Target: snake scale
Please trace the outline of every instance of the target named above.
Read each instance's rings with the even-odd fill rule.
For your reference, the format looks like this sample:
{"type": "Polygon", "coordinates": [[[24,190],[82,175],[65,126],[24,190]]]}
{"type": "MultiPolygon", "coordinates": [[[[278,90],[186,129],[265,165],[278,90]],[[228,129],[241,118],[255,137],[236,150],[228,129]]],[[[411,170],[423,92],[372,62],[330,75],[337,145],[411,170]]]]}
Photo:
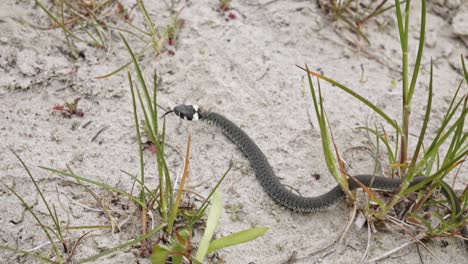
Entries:
{"type": "MultiPolygon", "coordinates": [[[[302,212],[315,212],[330,207],[345,198],[345,194],[338,185],[328,192],[322,195],[314,197],[304,197],[296,194],[290,191],[283,185],[275,174],[265,155],[253,140],[240,128],[231,121],[216,112],[203,111],[196,105],[178,105],[171,111],[181,118],[187,120],[202,120],[221,128],[224,134],[233,142],[237,145],[246,156],[254,169],[257,179],[264,190],[274,201],[283,206],[292,210],[302,212]]],[[[355,179],[370,188],[391,191],[398,191],[403,180],[371,175],[356,175],[355,179]]],[[[442,194],[450,201],[453,196],[453,202],[455,213],[459,216],[457,221],[462,221],[461,207],[456,195],[452,188],[444,182],[445,188],[441,188],[442,194]]],[[[354,190],[361,187],[355,181],[349,180],[349,189],[354,190]]],[[[415,177],[410,186],[416,185],[425,179],[422,177],[415,177]]],[[[466,225],[464,225],[461,232],[464,236],[468,236],[468,231],[466,225]]]]}

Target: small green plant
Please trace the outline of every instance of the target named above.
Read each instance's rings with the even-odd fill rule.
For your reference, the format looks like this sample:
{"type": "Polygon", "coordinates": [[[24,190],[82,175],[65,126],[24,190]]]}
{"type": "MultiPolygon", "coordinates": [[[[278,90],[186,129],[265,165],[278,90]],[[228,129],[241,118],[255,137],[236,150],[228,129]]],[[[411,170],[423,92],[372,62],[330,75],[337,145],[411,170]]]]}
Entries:
{"type": "Polygon", "coordinates": [[[82,117],[84,116],[84,112],[80,109],[78,108],[78,104],[81,99],[81,98],[78,97],[73,100],[73,102],[69,103],[67,102],[63,105],[55,105],[53,108],[54,112],[55,111],[61,112],[63,116],[67,118],[71,118],[73,116],[82,117]]]}
{"type": "Polygon", "coordinates": [[[269,229],[265,227],[255,227],[238,232],[225,237],[212,240],[212,238],[216,229],[221,215],[222,207],[222,201],[219,193],[215,192],[212,198],[211,205],[204,234],[198,245],[198,248],[195,254],[191,254],[193,249],[191,242],[191,233],[189,230],[185,229],[176,234],[176,237],[167,245],[158,244],[153,249],[151,260],[153,264],[165,263],[170,256],[173,264],[181,264],[183,260],[190,261],[190,263],[200,264],[204,263],[205,258],[211,253],[217,250],[251,241],[265,234],[269,229]]]}
{"type": "Polygon", "coordinates": [[[166,29],[163,34],[164,38],[167,38],[168,44],[172,46],[176,44],[177,37],[179,32],[183,25],[183,20],[179,19],[179,16],[183,9],[182,9],[178,12],[172,18],[172,19],[171,23],[166,26],[166,29]]]}
{"type": "MultiPolygon", "coordinates": [[[[402,89],[403,99],[401,124],[396,121],[382,110],[363,97],[346,86],[317,72],[313,72],[306,67],[301,69],[307,72],[313,102],[318,120],[327,167],[345,192],[350,200],[354,200],[354,194],[348,190],[348,176],[342,165],[340,157],[333,140],[333,135],[327,122],[325,110],[322,101],[320,82],[318,82],[318,95],[315,90],[312,76],[325,81],[349,94],[370,108],[395,130],[396,142],[391,142],[387,131],[382,128],[361,127],[376,136],[377,143],[382,142],[388,157],[390,177],[400,177],[404,178],[399,191],[388,202],[382,201],[370,188],[363,188],[371,199],[379,204],[379,210],[366,209],[370,215],[368,219],[384,219],[395,205],[413,193],[420,191],[413,206],[405,215],[411,222],[426,226],[428,236],[440,236],[445,235],[452,236],[456,233],[449,230],[459,230],[466,224],[468,217],[461,215],[468,207],[468,195],[466,191],[459,197],[452,197],[446,201],[432,202],[428,200],[438,189],[449,187],[441,181],[448,175],[462,165],[468,153],[467,133],[464,129],[466,117],[468,110],[468,94],[459,94],[463,80],[457,89],[436,134],[430,142],[425,142],[426,134],[432,108],[433,90],[433,68],[431,63],[430,68],[429,85],[426,110],[418,140],[414,151],[410,154],[409,143],[411,105],[416,85],[423,51],[426,17],[426,1],[422,1],[419,44],[413,70],[411,74],[408,59],[408,42],[410,10],[410,1],[405,1],[405,10],[403,14],[398,0],[395,0],[395,6],[402,53],[402,76],[403,82],[402,89]],[[415,213],[425,205],[438,205],[446,203],[452,208],[452,213],[447,216],[439,215],[436,211],[429,214],[439,219],[439,223],[434,227],[424,218],[415,213]],[[459,215],[455,214],[454,205],[454,199],[459,199],[463,207],[459,215]],[[411,186],[410,184],[416,176],[423,176],[427,178],[420,183],[411,186]],[[444,150],[442,146],[449,147],[444,150]]],[[[461,59],[466,84],[468,84],[468,76],[463,55],[461,59]]]]}

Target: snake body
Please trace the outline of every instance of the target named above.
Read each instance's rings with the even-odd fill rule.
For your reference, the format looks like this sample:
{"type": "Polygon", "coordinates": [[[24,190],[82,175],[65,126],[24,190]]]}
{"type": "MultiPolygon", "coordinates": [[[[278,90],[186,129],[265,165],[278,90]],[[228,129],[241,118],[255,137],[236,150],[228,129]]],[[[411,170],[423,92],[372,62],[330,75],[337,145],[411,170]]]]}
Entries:
{"type": "MultiPolygon", "coordinates": [[[[303,197],[292,192],[283,185],[275,174],[265,155],[253,140],[240,128],[231,121],[216,112],[203,111],[195,105],[180,105],[174,108],[173,112],[180,117],[186,120],[197,120],[199,119],[220,127],[225,135],[238,146],[248,159],[254,169],[257,178],[264,191],[276,202],[281,205],[294,211],[307,212],[316,212],[330,207],[345,198],[345,194],[338,185],[325,194],[314,197],[303,197]]],[[[386,177],[370,175],[358,175],[353,177],[365,186],[374,189],[393,191],[398,191],[403,179],[391,179],[386,177]]],[[[456,195],[452,188],[444,182],[441,183],[445,185],[441,190],[448,201],[453,201],[453,206],[452,210],[459,216],[457,220],[462,220],[461,207],[456,195]]],[[[349,189],[354,190],[361,187],[353,180],[349,180],[349,189]]],[[[416,185],[425,179],[422,177],[415,177],[410,186],[416,185]]],[[[463,235],[468,236],[468,231],[465,225],[462,230],[463,235]]]]}

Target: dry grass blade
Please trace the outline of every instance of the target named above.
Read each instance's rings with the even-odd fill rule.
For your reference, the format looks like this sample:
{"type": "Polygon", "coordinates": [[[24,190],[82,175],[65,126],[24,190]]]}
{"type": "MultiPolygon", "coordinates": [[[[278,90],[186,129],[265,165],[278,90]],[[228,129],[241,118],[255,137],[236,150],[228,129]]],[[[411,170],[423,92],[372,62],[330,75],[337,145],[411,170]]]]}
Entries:
{"type": "Polygon", "coordinates": [[[170,235],[172,232],[173,224],[176,217],[177,213],[182,197],[184,190],[185,183],[188,175],[189,167],[190,152],[191,136],[189,132],[188,139],[186,153],[185,157],[185,161],[183,169],[182,176],[178,190],[178,191],[175,202],[171,209],[171,213],[169,218],[167,231],[170,235]]]}
{"type": "MultiPolygon", "coordinates": [[[[368,256],[370,248],[371,243],[371,239],[372,235],[371,228],[370,224],[368,224],[367,228],[367,232],[368,234],[366,248],[364,253],[361,259],[361,263],[365,262],[368,256]]],[[[369,220],[367,218],[367,222],[369,223],[369,220]]]]}
{"type": "Polygon", "coordinates": [[[421,242],[419,241],[427,236],[424,234],[419,234],[419,235],[404,243],[399,246],[392,249],[381,255],[368,260],[364,263],[373,263],[387,258],[399,251],[415,243],[421,242]]]}
{"type": "Polygon", "coordinates": [[[353,210],[351,211],[349,220],[345,228],[341,234],[340,237],[339,243],[342,243],[344,239],[356,217],[357,209],[357,207],[355,203],[353,205],[353,210]]]}

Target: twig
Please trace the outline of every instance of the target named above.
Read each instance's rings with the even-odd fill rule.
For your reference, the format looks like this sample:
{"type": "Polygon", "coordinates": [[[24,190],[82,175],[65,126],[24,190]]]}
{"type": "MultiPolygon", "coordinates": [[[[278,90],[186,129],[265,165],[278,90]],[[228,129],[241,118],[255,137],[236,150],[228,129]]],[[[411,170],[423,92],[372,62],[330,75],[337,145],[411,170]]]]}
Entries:
{"type": "Polygon", "coordinates": [[[412,244],[417,242],[421,239],[422,239],[427,235],[423,234],[420,234],[405,243],[377,257],[375,257],[367,261],[366,263],[371,263],[384,259],[397,252],[407,247],[412,244]]]}
{"type": "Polygon", "coordinates": [[[73,204],[77,205],[90,211],[97,212],[103,212],[103,210],[101,209],[97,209],[89,207],[78,202],[77,202],[71,198],[65,193],[63,192],[59,192],[63,195],[68,198],[69,202],[73,204]]]}
{"type": "Polygon", "coordinates": [[[297,262],[297,251],[293,251],[292,253],[286,262],[282,263],[285,264],[292,264],[297,262]]]}
{"type": "MultiPolygon", "coordinates": [[[[340,229],[339,235],[334,238],[331,243],[328,244],[320,249],[308,254],[308,255],[305,256],[300,258],[296,258],[297,261],[302,260],[304,260],[313,256],[329,248],[335,244],[336,244],[339,239],[341,244],[341,239],[347,231],[346,231],[349,227],[349,225],[346,225],[341,231],[340,229]]],[[[355,209],[352,214],[352,219],[354,218],[355,214],[355,209]]],[[[329,254],[328,252],[325,256],[329,254]]],[[[334,252],[335,250],[331,251],[334,252]]],[[[352,222],[351,220],[350,222],[352,222]]],[[[355,208],[356,210],[356,207],[355,208]]]]}
{"type": "Polygon", "coordinates": [[[83,238],[95,230],[90,230],[92,231],[89,231],[85,233],[81,236],[78,239],[74,244],[70,253],[68,259],[72,259],[70,258],[75,254],[76,250],[77,247],[83,238]]]}
{"type": "MultiPolygon", "coordinates": [[[[50,243],[51,245],[51,241],[46,241],[48,242],[44,242],[44,243],[37,246],[31,249],[25,250],[26,252],[30,252],[38,250],[45,246],[49,245],[50,243]]],[[[57,239],[53,241],[55,242],[53,243],[62,242],[61,240],[57,239]]],[[[69,238],[63,238],[63,240],[67,240],[71,238],[69,238]]]]}
{"type": "Polygon", "coordinates": [[[371,229],[369,221],[370,220],[366,217],[368,224],[367,226],[368,236],[366,249],[361,259],[361,263],[364,263],[368,255],[371,243],[371,229]]]}
{"type": "Polygon", "coordinates": [[[347,225],[346,226],[340,238],[339,243],[342,243],[343,240],[346,235],[346,234],[349,230],[351,226],[354,221],[356,215],[357,209],[356,203],[354,203],[353,210],[350,215],[350,218],[347,225]]]}
{"type": "MultiPolygon", "coordinates": [[[[440,263],[445,263],[435,255],[421,240],[416,241],[423,246],[429,253],[433,257],[440,263]]],[[[418,251],[419,253],[419,249],[418,247],[418,251]]],[[[422,260],[421,261],[422,263],[422,260]]]]}
{"type": "Polygon", "coordinates": [[[92,142],[104,131],[110,127],[108,126],[104,126],[106,127],[101,128],[92,139],[91,142],[92,142]]]}
{"type": "Polygon", "coordinates": [[[424,264],[424,263],[421,253],[418,242],[416,245],[417,252],[419,257],[420,262],[423,264],[424,264]]]}

